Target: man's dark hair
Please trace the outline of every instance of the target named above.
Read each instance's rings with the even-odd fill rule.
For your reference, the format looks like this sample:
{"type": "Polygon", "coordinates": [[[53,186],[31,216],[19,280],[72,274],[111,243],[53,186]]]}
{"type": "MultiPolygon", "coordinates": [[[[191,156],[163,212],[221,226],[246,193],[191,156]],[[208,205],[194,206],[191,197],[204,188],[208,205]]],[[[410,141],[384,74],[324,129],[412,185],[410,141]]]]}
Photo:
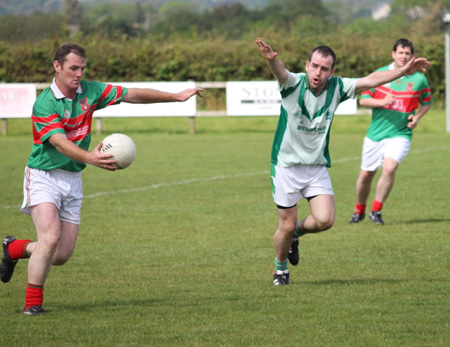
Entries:
{"type": "Polygon", "coordinates": [[[67,55],[71,53],[73,53],[83,58],[86,58],[86,52],[84,48],[76,44],[68,42],[66,42],[59,46],[55,54],[54,61],[58,61],[62,66],[66,60],[67,55]]]}
{"type": "Polygon", "coordinates": [[[403,48],[408,47],[410,47],[411,51],[411,54],[414,54],[414,50],[413,43],[407,39],[401,38],[394,43],[393,48],[393,52],[395,52],[399,46],[403,48]]]}
{"type": "Polygon", "coordinates": [[[332,68],[333,70],[336,63],[337,58],[336,55],[332,49],[328,46],[320,45],[322,46],[318,46],[312,50],[309,57],[309,62],[310,60],[311,62],[312,56],[316,51],[324,57],[332,56],[333,62],[331,69],[332,68]]]}

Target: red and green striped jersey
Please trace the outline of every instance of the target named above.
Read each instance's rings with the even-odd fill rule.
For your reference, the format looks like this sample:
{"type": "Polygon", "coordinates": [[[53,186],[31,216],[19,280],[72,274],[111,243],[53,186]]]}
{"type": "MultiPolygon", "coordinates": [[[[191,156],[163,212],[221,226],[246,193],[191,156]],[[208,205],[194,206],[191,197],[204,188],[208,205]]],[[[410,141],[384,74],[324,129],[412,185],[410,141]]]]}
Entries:
{"type": "Polygon", "coordinates": [[[73,100],[65,98],[54,81],[52,85],[44,90],[38,97],[33,107],[32,121],[33,133],[33,142],[32,151],[28,160],[27,166],[43,170],[62,169],[67,171],[78,172],[85,168],[86,164],[72,160],[61,153],[47,141],[53,134],[65,134],[68,139],[83,149],[88,150],[91,140],[91,128],[93,111],[104,108],[110,105],[119,104],[127,92],[126,88],[94,81],[92,82],[82,81],[73,100]]]}
{"type": "MultiPolygon", "coordinates": [[[[367,137],[374,141],[380,141],[384,139],[396,137],[404,137],[411,140],[412,136],[412,129],[407,127],[409,114],[414,114],[420,105],[428,105],[432,103],[432,97],[430,88],[427,79],[423,74],[417,72],[411,75],[408,75],[384,85],[363,92],[360,98],[370,98],[383,99],[390,91],[395,99],[394,103],[385,107],[372,109],[372,120],[368,130],[367,137]]],[[[385,71],[394,68],[393,64],[376,69],[378,71],[385,71]]]]}

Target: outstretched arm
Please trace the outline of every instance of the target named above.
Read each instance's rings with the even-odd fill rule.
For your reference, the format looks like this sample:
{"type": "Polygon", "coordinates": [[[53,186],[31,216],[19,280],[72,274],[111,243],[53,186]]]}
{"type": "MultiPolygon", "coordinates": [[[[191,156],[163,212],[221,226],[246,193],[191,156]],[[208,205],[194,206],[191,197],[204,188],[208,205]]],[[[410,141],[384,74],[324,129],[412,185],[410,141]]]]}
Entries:
{"type": "Polygon", "coordinates": [[[277,59],[278,52],[274,52],[272,48],[259,38],[255,41],[258,46],[262,55],[266,60],[270,70],[281,85],[287,80],[289,74],[284,65],[281,61],[277,59]]]}
{"type": "Polygon", "coordinates": [[[417,59],[413,57],[405,66],[396,69],[384,71],[377,71],[372,73],[365,77],[358,79],[356,86],[356,92],[357,94],[365,90],[376,87],[383,84],[390,82],[403,76],[412,74],[418,71],[425,71],[425,67],[430,67],[430,63],[427,59],[423,58],[417,58],[417,59]]]}
{"type": "Polygon", "coordinates": [[[127,93],[123,96],[122,100],[123,102],[139,104],[157,103],[168,102],[183,102],[189,99],[195,95],[202,97],[202,93],[205,89],[197,88],[187,89],[182,91],[178,93],[170,93],[157,90],[153,89],[129,88],[127,93]]]}

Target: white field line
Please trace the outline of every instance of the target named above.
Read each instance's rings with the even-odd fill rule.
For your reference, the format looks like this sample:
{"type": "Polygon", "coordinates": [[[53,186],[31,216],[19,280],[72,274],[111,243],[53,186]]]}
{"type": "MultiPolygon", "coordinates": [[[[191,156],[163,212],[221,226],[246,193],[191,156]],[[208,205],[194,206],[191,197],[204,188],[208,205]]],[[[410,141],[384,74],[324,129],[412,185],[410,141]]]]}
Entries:
{"type": "Polygon", "coordinates": [[[254,176],[262,174],[266,174],[270,171],[266,171],[264,172],[251,173],[228,175],[224,175],[202,178],[194,178],[180,181],[176,182],[171,182],[156,184],[144,187],[116,190],[104,192],[100,192],[84,196],[84,198],[92,198],[119,193],[124,193],[144,191],[163,187],[167,187],[195,183],[211,181],[226,179],[230,178],[247,177],[254,176]]]}
{"type": "MultiPolygon", "coordinates": [[[[249,173],[245,173],[230,175],[222,175],[210,177],[202,178],[195,178],[174,182],[161,183],[143,187],[126,189],[114,190],[105,191],[87,195],[84,196],[84,199],[87,199],[99,197],[116,194],[120,194],[144,191],[166,187],[191,184],[194,183],[206,182],[232,178],[247,177],[255,176],[269,173],[269,171],[262,171],[260,172],[249,173]]],[[[423,149],[411,150],[410,153],[417,153],[433,151],[440,150],[446,150],[450,149],[450,146],[445,146],[443,147],[439,147],[423,149]]],[[[351,161],[360,160],[362,157],[350,157],[346,158],[343,158],[331,161],[334,164],[341,163],[351,161]]],[[[8,206],[0,207],[1,208],[9,209],[10,208],[20,208],[20,206],[8,206]]]]}

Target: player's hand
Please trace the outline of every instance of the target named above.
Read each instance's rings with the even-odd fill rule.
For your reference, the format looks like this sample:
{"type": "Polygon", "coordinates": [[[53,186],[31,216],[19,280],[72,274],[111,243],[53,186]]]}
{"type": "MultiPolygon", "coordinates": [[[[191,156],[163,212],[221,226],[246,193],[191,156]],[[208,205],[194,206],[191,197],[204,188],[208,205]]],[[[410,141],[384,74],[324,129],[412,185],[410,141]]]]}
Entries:
{"type": "Polygon", "coordinates": [[[412,114],[411,113],[408,117],[408,121],[407,126],[409,129],[413,129],[417,126],[419,118],[412,114]]]}
{"type": "Polygon", "coordinates": [[[406,71],[406,75],[410,75],[418,71],[425,72],[427,68],[431,66],[430,62],[425,58],[417,58],[413,57],[404,67],[405,71],[406,71]]]}
{"type": "Polygon", "coordinates": [[[391,105],[395,102],[395,98],[391,92],[389,92],[382,101],[382,107],[391,105]]]}
{"type": "Polygon", "coordinates": [[[91,153],[92,157],[92,161],[90,164],[109,171],[114,171],[118,168],[114,165],[117,161],[113,159],[113,154],[109,153],[110,154],[103,154],[102,155],[101,150],[103,143],[101,140],[100,142],[91,153]]]}
{"type": "Polygon", "coordinates": [[[268,60],[271,60],[277,57],[278,53],[273,51],[273,49],[263,41],[259,38],[257,38],[256,41],[255,41],[258,46],[263,57],[268,60]]]}
{"type": "Polygon", "coordinates": [[[182,102],[186,101],[192,97],[192,96],[197,95],[200,97],[203,97],[202,92],[204,92],[204,89],[198,88],[193,88],[191,89],[187,89],[177,94],[177,101],[182,102]]]}

